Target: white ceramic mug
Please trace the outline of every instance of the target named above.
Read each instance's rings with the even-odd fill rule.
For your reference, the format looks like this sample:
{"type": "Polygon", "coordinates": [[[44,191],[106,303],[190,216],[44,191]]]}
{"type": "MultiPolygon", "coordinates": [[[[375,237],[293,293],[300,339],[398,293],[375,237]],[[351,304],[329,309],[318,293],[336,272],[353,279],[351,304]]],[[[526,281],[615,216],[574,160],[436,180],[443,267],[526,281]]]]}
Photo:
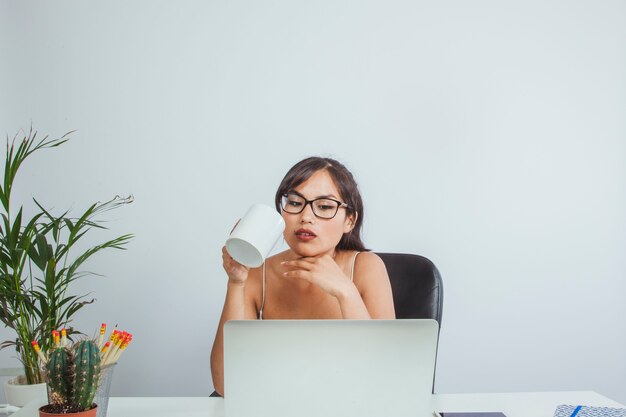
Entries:
{"type": "Polygon", "coordinates": [[[256,204],[251,206],[235,227],[226,242],[226,248],[231,257],[241,264],[250,267],[260,267],[284,231],[285,225],[283,218],[275,209],[263,204],[256,204]]]}

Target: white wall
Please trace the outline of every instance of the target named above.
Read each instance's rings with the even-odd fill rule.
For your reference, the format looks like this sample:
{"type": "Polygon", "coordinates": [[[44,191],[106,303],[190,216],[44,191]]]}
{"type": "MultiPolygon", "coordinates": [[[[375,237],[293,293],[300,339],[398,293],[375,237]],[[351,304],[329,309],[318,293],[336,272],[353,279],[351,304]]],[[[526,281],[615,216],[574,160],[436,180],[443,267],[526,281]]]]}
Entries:
{"type": "MultiPolygon", "coordinates": [[[[37,155],[24,167],[15,199],[26,203],[33,195],[49,207],[82,209],[90,202],[132,192],[136,202],[109,215],[111,232],[99,235],[100,239],[131,231],[137,235],[128,251],[103,254],[88,266],[107,277],[85,279],[77,290],[92,291],[99,301],[82,312],[75,324],[94,333],[102,320],[133,332],[136,338],[116,371],[112,395],[201,396],[211,392],[209,353],[226,286],[219,251],[233,223],[253,201],[270,203],[281,177],[292,164],[310,154],[332,155],[346,163],[358,178],[366,203],[365,242],[375,250],[424,254],[439,266],[446,287],[436,391],[441,392],[544,390],[594,390],[626,404],[626,302],[626,1],[609,1],[358,1],[109,1],[0,1],[0,133],[10,136],[30,125],[55,137],[77,128],[69,145],[37,155]]],[[[10,352],[1,352],[0,367],[17,365],[10,352]]],[[[1,328],[2,341],[12,335],[1,328]]]]}

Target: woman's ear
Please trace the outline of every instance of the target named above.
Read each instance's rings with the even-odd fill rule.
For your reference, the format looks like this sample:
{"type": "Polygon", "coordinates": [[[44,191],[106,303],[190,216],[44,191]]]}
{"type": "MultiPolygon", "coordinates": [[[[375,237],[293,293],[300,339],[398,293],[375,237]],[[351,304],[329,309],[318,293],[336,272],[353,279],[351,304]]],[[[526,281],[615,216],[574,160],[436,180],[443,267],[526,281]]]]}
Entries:
{"type": "Polygon", "coordinates": [[[355,212],[347,216],[344,225],[344,233],[348,233],[350,232],[354,229],[356,222],[358,218],[358,214],[359,213],[355,212]]]}

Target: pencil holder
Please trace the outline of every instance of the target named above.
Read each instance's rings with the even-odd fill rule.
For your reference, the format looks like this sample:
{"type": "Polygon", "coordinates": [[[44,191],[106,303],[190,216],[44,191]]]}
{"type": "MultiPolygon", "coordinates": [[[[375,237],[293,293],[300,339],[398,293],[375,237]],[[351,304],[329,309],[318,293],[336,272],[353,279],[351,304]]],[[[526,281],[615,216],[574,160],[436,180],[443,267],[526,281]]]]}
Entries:
{"type": "Polygon", "coordinates": [[[116,363],[112,363],[104,366],[101,369],[100,381],[95,397],[94,402],[98,405],[97,409],[97,413],[96,417],[106,417],[108,405],[111,382],[116,363]]]}

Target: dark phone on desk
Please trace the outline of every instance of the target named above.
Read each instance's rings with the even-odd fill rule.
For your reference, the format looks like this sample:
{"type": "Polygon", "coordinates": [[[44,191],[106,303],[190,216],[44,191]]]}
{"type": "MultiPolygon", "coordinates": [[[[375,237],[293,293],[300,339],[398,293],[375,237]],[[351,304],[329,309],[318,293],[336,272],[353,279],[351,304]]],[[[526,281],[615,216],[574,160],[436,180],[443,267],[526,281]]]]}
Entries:
{"type": "Polygon", "coordinates": [[[501,412],[437,412],[434,414],[438,417],[506,417],[506,415],[501,412]]]}

